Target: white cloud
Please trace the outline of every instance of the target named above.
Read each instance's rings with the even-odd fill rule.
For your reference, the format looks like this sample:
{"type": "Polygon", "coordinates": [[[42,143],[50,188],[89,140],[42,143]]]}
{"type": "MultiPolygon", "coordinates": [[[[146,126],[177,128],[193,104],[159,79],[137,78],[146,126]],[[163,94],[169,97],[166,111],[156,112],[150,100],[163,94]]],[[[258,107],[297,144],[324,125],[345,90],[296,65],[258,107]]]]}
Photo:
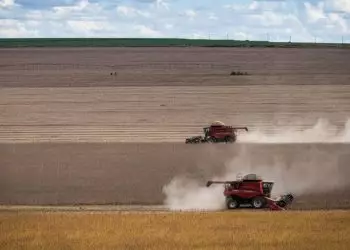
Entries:
{"type": "Polygon", "coordinates": [[[136,11],[135,9],[125,6],[118,6],[117,9],[118,14],[121,14],[127,16],[134,15],[136,11]]]}
{"type": "Polygon", "coordinates": [[[123,15],[129,17],[143,16],[144,17],[150,17],[150,13],[143,11],[141,11],[137,9],[131,7],[125,6],[118,6],[117,9],[117,13],[121,15],[123,15]]]}
{"type": "Polygon", "coordinates": [[[234,11],[256,12],[273,11],[280,11],[284,8],[286,7],[286,3],[282,0],[278,1],[270,1],[272,0],[266,1],[261,0],[259,1],[250,1],[252,2],[247,1],[247,3],[243,4],[237,3],[233,4],[229,4],[222,6],[226,9],[228,9],[234,11]]]}
{"type": "Polygon", "coordinates": [[[54,20],[62,22],[67,22],[72,20],[79,21],[86,21],[97,20],[97,19],[101,20],[105,20],[107,19],[106,15],[106,11],[97,3],[91,3],[87,0],[82,0],[73,5],[63,6],[56,6],[51,9],[47,10],[29,10],[24,13],[25,18],[29,20],[40,20],[43,22],[50,20],[54,20]]]}
{"type": "MultiPolygon", "coordinates": [[[[340,33],[344,34],[349,33],[349,28],[348,20],[345,19],[342,15],[342,14],[334,12],[325,12],[325,5],[323,2],[319,2],[316,6],[312,5],[309,3],[305,3],[307,17],[308,17],[308,22],[319,25],[317,27],[313,27],[317,30],[321,30],[323,25],[326,29],[330,30],[331,34],[340,33]]],[[[335,4],[336,0],[332,0],[335,4]]],[[[322,38],[318,39],[322,41],[322,38]]]]}
{"type": "Polygon", "coordinates": [[[237,40],[250,40],[251,38],[252,37],[247,34],[243,32],[237,32],[233,34],[233,38],[237,40]]]}
{"type": "Polygon", "coordinates": [[[199,33],[193,33],[191,38],[196,39],[207,39],[208,37],[208,35],[204,35],[199,33]]]}
{"type": "MultiPolygon", "coordinates": [[[[339,36],[349,34],[349,20],[344,12],[349,10],[350,0],[325,0],[314,2],[317,0],[308,0],[297,2],[292,0],[286,1],[268,1],[254,0],[238,1],[233,4],[221,6],[216,2],[198,1],[131,0],[125,1],[87,0],[65,1],[73,3],[69,5],[64,4],[60,6],[35,8],[31,5],[16,5],[16,1],[8,0],[0,0],[0,20],[13,20],[4,22],[0,26],[0,37],[35,37],[39,36],[44,37],[84,37],[88,36],[93,37],[161,37],[208,38],[208,34],[211,34],[211,39],[226,39],[226,33],[232,39],[265,40],[268,32],[272,41],[288,41],[291,34],[293,41],[313,41],[315,36],[326,41],[339,41],[339,36]]],[[[56,0],[51,2],[65,2],[56,0]]],[[[35,2],[35,6],[40,5],[35,2]]]]}
{"type": "Polygon", "coordinates": [[[35,10],[31,10],[33,11],[28,11],[28,13],[24,16],[30,20],[43,20],[45,17],[45,13],[43,11],[35,10]]]}
{"type": "Polygon", "coordinates": [[[331,6],[335,11],[340,11],[350,13],[350,0],[327,0],[327,4],[331,6]]]}
{"type": "Polygon", "coordinates": [[[270,26],[280,26],[284,24],[287,19],[293,19],[293,17],[289,15],[285,15],[271,12],[264,12],[261,14],[256,14],[251,16],[251,17],[253,21],[258,23],[261,25],[269,27],[270,26]]]}
{"type": "Polygon", "coordinates": [[[218,18],[214,13],[210,13],[209,15],[209,19],[212,20],[218,20],[218,18]]]}
{"type": "Polygon", "coordinates": [[[141,36],[152,37],[161,37],[162,35],[161,33],[151,28],[144,25],[137,25],[136,24],[135,29],[138,31],[141,36]]]}
{"type": "Polygon", "coordinates": [[[329,17],[329,21],[328,22],[335,28],[340,27],[342,31],[342,32],[347,33],[348,31],[348,25],[346,21],[343,17],[340,16],[340,14],[335,13],[331,13],[327,16],[329,17]]]}
{"type": "Polygon", "coordinates": [[[154,3],[155,7],[159,9],[163,8],[168,10],[169,8],[169,3],[168,3],[164,0],[155,0],[154,3]]]}
{"type": "Polygon", "coordinates": [[[165,24],[165,28],[168,30],[173,29],[174,26],[171,24],[165,24]]]}
{"type": "Polygon", "coordinates": [[[26,24],[17,20],[9,19],[3,19],[1,20],[0,21],[0,37],[8,38],[17,37],[24,37],[22,38],[29,37],[36,37],[39,35],[38,34],[37,30],[33,29],[35,27],[30,28],[26,27],[26,24]]]}
{"type": "Polygon", "coordinates": [[[321,19],[325,18],[324,9],[324,4],[323,2],[319,2],[316,6],[313,5],[308,2],[307,2],[305,3],[304,3],[306,10],[306,12],[308,19],[309,22],[315,22],[320,20],[321,19]]]}
{"type": "Polygon", "coordinates": [[[77,4],[69,6],[59,6],[53,7],[53,10],[58,14],[64,15],[69,14],[73,12],[77,12],[82,11],[88,7],[89,7],[90,4],[88,0],[80,0],[77,4]]]}
{"type": "MultiPolygon", "coordinates": [[[[284,1],[258,1],[248,2],[248,4],[223,6],[232,14],[229,18],[233,21],[227,24],[234,27],[228,31],[231,37],[242,40],[264,40],[268,39],[271,41],[289,41],[291,35],[293,36],[293,40],[302,42],[311,41],[313,37],[308,28],[308,24],[302,21],[301,11],[299,5],[299,11],[296,11],[297,5],[284,1]],[[269,39],[267,36],[269,33],[269,39]]],[[[225,18],[225,16],[220,18],[225,18]]]]}
{"type": "Polygon", "coordinates": [[[11,7],[15,5],[15,1],[13,0],[0,0],[0,7],[3,8],[1,7],[6,8],[11,7]]]}
{"type": "Polygon", "coordinates": [[[253,10],[257,10],[259,7],[259,3],[255,1],[253,1],[248,7],[248,9],[253,10]]]}
{"type": "Polygon", "coordinates": [[[194,19],[197,15],[197,13],[193,10],[187,10],[184,12],[185,16],[186,16],[191,19],[194,19]]]}
{"type": "Polygon", "coordinates": [[[93,36],[95,31],[97,31],[101,29],[102,26],[104,30],[105,29],[108,29],[110,26],[107,22],[93,21],[72,20],[71,20],[67,21],[67,24],[71,29],[75,33],[85,36],[93,36]]]}
{"type": "Polygon", "coordinates": [[[225,9],[236,11],[239,11],[247,8],[249,6],[240,5],[242,4],[227,4],[223,6],[225,9]]]}

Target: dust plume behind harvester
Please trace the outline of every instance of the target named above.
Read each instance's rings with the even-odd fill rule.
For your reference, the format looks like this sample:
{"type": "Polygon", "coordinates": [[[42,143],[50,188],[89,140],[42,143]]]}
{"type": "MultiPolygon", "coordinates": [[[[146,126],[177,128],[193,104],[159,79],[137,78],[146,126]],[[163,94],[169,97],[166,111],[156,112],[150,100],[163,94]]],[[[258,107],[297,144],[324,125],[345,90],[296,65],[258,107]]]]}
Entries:
{"type": "Polygon", "coordinates": [[[239,177],[234,181],[208,181],[206,185],[208,188],[213,184],[224,184],[224,189],[223,193],[225,197],[227,209],[236,209],[242,206],[248,206],[252,207],[256,209],[268,208],[271,210],[285,210],[286,207],[292,203],[294,199],[293,195],[289,193],[281,196],[277,199],[271,199],[271,193],[274,182],[265,181],[260,177],[254,174],[248,174],[243,177],[239,177]]]}
{"type": "Polygon", "coordinates": [[[205,127],[203,128],[204,136],[195,136],[188,138],[186,138],[186,144],[210,143],[219,143],[223,142],[228,143],[232,143],[236,142],[237,138],[238,130],[243,130],[248,131],[248,127],[236,127],[225,125],[223,122],[219,121],[214,121],[209,127],[205,127]]]}

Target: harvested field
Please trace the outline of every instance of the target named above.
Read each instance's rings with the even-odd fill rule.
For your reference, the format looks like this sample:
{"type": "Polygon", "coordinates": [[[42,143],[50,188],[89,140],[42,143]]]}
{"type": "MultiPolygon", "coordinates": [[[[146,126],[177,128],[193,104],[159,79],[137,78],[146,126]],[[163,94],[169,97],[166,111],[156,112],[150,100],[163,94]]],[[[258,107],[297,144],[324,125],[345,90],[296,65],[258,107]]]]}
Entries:
{"type": "Polygon", "coordinates": [[[0,49],[0,85],[4,87],[69,87],[138,86],[200,86],[275,85],[349,85],[349,66],[350,50],[334,49],[298,49],[254,48],[67,48],[61,49],[43,48],[29,49],[0,49]],[[232,70],[247,72],[249,76],[229,76],[232,70]]]}
{"type": "MultiPolygon", "coordinates": [[[[222,174],[225,169],[233,164],[233,172],[244,166],[258,166],[249,170],[259,170],[262,165],[271,167],[271,171],[283,175],[289,188],[299,179],[297,186],[303,187],[293,208],[349,208],[350,189],[346,184],[350,174],[347,162],[350,158],[348,132],[346,127],[342,138],[326,145],[322,144],[333,137],[317,126],[311,139],[303,136],[305,144],[266,144],[257,137],[253,144],[191,146],[183,144],[185,137],[202,134],[202,127],[216,119],[239,126],[248,126],[251,132],[264,129],[266,137],[288,128],[303,129],[312,127],[321,118],[327,119],[339,129],[343,129],[350,112],[350,91],[349,50],[329,49],[296,49],[182,48],[125,48],[43,49],[0,49],[0,204],[111,204],[115,203],[136,204],[158,204],[164,201],[163,187],[178,175],[188,175],[203,182],[217,174],[222,174]],[[232,70],[247,71],[248,76],[229,76],[232,70]],[[237,156],[240,163],[229,163],[237,156]],[[242,157],[236,152],[244,152],[242,157]]],[[[288,138],[301,138],[290,133],[288,138]]]]}
{"type": "Polygon", "coordinates": [[[0,142],[10,143],[15,142],[116,142],[184,142],[185,137],[193,135],[202,134],[202,128],[215,120],[221,120],[237,126],[248,126],[250,130],[262,129],[269,133],[276,125],[280,129],[293,127],[297,129],[302,129],[310,127],[316,124],[319,118],[327,119],[339,127],[343,126],[347,119],[350,111],[350,86],[308,86],[283,86],[277,85],[265,86],[216,87],[170,87],[166,86],[158,87],[82,88],[6,88],[0,91],[0,107],[2,111],[2,120],[0,130],[0,142]]]}
{"type": "Polygon", "coordinates": [[[0,249],[16,249],[20,248],[31,249],[164,249],[258,249],[263,246],[269,249],[313,249],[317,250],[328,249],[348,249],[350,229],[350,213],[341,211],[332,211],[328,212],[306,212],[268,213],[190,213],[168,214],[133,214],[117,213],[97,214],[84,212],[80,213],[29,213],[25,212],[15,213],[0,213],[0,249]]]}
{"type": "Polygon", "coordinates": [[[244,167],[251,167],[253,171],[262,171],[266,177],[276,179],[276,191],[281,187],[281,180],[269,172],[284,173],[279,177],[290,178],[283,182],[295,192],[299,192],[293,208],[299,209],[332,208],[345,208],[350,207],[350,188],[348,181],[350,174],[348,165],[350,145],[344,144],[267,145],[205,145],[199,146],[168,143],[92,144],[87,143],[77,144],[63,144],[4,144],[0,145],[2,173],[0,177],[0,204],[7,204],[55,205],[64,204],[162,204],[166,197],[162,190],[175,176],[186,176],[199,181],[200,185],[204,186],[207,180],[215,176],[223,175],[228,168],[230,172],[235,172],[244,167]],[[300,192],[298,185],[305,187],[300,192]],[[269,167],[261,170],[260,166],[269,167]]]}

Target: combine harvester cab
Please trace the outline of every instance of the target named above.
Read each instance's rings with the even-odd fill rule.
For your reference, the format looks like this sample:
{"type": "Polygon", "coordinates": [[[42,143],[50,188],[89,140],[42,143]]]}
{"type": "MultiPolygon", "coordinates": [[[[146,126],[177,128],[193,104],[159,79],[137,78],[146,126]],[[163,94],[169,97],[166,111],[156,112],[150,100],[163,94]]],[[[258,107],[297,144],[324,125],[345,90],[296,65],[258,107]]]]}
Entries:
{"type": "Polygon", "coordinates": [[[204,127],[203,130],[204,136],[195,136],[188,138],[186,138],[186,144],[210,143],[219,143],[223,142],[228,143],[232,143],[236,142],[237,138],[237,134],[238,130],[243,130],[248,131],[248,127],[238,127],[228,126],[223,123],[219,121],[217,121],[212,123],[209,127],[204,127]]]}
{"type": "Polygon", "coordinates": [[[293,195],[289,193],[280,197],[275,200],[271,198],[271,193],[274,183],[272,182],[263,181],[261,178],[254,174],[250,174],[245,176],[241,179],[237,179],[236,181],[208,181],[206,186],[208,187],[214,184],[224,184],[224,191],[223,193],[226,199],[226,205],[227,209],[236,209],[243,206],[250,206],[256,209],[268,208],[271,210],[285,210],[287,206],[291,204],[294,199],[293,195]]]}

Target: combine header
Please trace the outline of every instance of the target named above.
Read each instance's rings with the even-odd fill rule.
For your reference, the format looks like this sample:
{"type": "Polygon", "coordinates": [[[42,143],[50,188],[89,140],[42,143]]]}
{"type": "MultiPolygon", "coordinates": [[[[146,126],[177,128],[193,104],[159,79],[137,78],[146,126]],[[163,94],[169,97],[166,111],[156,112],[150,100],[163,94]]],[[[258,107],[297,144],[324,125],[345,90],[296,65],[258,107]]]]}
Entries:
{"type": "Polygon", "coordinates": [[[252,207],[256,209],[268,208],[272,210],[285,210],[286,207],[291,204],[294,198],[292,194],[287,194],[280,197],[277,200],[271,199],[271,191],[274,184],[273,182],[267,182],[258,177],[254,174],[250,174],[245,176],[241,179],[234,181],[208,181],[206,186],[208,187],[214,184],[224,184],[225,189],[223,193],[226,198],[226,205],[227,209],[235,209],[241,206],[247,205],[252,207]]]}
{"type": "Polygon", "coordinates": [[[239,130],[243,130],[248,131],[248,127],[237,127],[227,126],[223,123],[219,121],[217,121],[212,123],[210,127],[205,127],[203,128],[204,136],[196,136],[188,138],[186,138],[186,144],[210,143],[221,143],[219,142],[231,143],[236,142],[237,138],[237,131],[239,130]]]}

